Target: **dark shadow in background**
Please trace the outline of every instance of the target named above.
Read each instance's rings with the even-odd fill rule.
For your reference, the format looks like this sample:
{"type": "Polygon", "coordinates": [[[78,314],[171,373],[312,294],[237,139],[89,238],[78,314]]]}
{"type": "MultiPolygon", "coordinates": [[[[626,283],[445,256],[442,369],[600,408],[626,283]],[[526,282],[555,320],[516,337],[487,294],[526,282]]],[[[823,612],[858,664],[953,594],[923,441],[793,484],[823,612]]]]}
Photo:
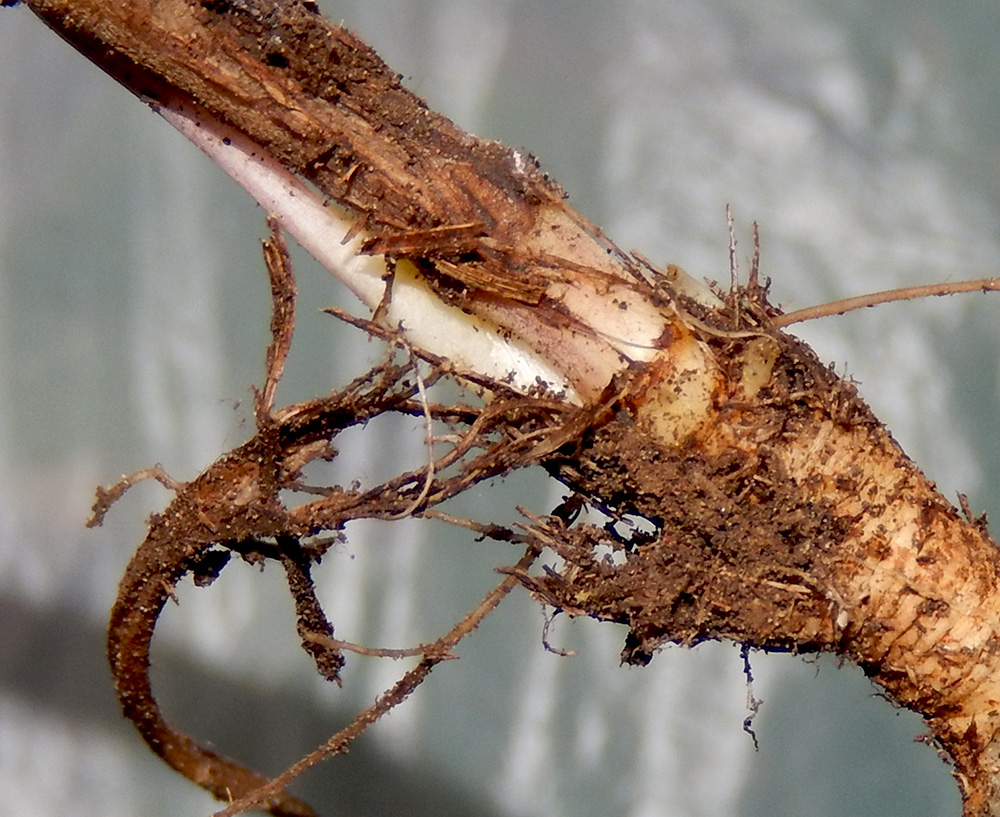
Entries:
{"type": "MultiPolygon", "coordinates": [[[[0,596],[0,625],[3,646],[0,664],[0,695],[16,696],[33,706],[51,711],[57,718],[84,725],[100,722],[126,734],[131,730],[121,717],[105,656],[105,632],[75,612],[39,608],[17,599],[0,596]]],[[[200,733],[213,736],[215,749],[232,754],[254,769],[278,772],[325,741],[354,714],[319,707],[303,694],[280,695],[226,676],[210,674],[184,656],[157,647],[155,683],[171,689],[199,690],[176,698],[184,700],[170,716],[185,725],[198,724],[200,733]]],[[[307,773],[293,789],[322,815],[437,817],[500,817],[494,806],[427,767],[405,765],[375,750],[362,738],[348,754],[329,760],[307,773]]],[[[133,732],[136,753],[149,751],[133,732]]],[[[163,774],[173,774],[164,765],[163,774]]]]}

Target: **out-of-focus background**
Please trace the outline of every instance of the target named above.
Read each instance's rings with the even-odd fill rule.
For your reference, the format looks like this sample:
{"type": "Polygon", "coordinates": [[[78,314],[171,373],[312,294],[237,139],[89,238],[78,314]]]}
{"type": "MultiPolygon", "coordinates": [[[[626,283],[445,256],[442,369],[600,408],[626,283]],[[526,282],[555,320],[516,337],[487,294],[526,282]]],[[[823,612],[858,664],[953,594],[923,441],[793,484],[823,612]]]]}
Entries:
{"type": "MultiPolygon", "coordinates": [[[[625,248],[719,281],[729,276],[725,204],[733,206],[744,263],[750,254],[749,223],[760,222],[763,272],[773,279],[772,297],[789,308],[895,286],[1000,274],[1000,6],[991,1],[731,0],[325,0],[324,11],[358,31],[431,103],[465,128],[535,153],[583,211],[625,248]]],[[[270,304],[259,248],[265,214],[172,130],[49,32],[23,7],[0,11],[0,813],[39,816],[209,815],[214,802],[158,763],[119,715],[103,655],[103,632],[120,574],[143,533],[145,516],[168,500],[156,484],[133,489],[97,531],[83,528],[96,485],[155,462],[185,480],[246,437],[252,427],[249,386],[260,380],[270,304]]],[[[918,719],[882,701],[855,668],[789,656],[753,656],[759,752],[742,729],[747,697],[738,650],[729,644],[665,650],[645,669],[619,667],[620,627],[557,620],[549,640],[578,654],[565,659],[542,650],[539,608],[520,591],[400,710],[361,739],[350,755],[314,769],[297,789],[325,814],[376,815],[715,817],[960,814],[959,798],[944,763],[913,738],[923,731],[918,719]]],[[[183,586],[157,632],[155,686],[168,713],[200,738],[275,773],[336,730],[403,671],[399,664],[351,658],[343,691],[324,686],[298,648],[280,572],[233,564],[209,590],[183,586]]],[[[949,495],[966,491],[973,507],[1000,517],[1000,302],[993,295],[881,307],[795,330],[852,377],[907,451],[949,495]]],[[[440,528],[407,521],[390,526],[355,525],[318,573],[324,599],[342,638],[403,647],[436,636],[477,601],[516,552],[440,528]]],[[[301,321],[281,401],[325,393],[378,357],[378,347],[317,311],[348,300],[331,278],[298,253],[301,321]]],[[[399,422],[345,440],[339,475],[371,481],[421,456],[420,423],[399,422]]],[[[560,488],[529,472],[480,490],[462,506],[469,513],[510,522],[517,502],[544,513],[558,500],[560,488]]]]}

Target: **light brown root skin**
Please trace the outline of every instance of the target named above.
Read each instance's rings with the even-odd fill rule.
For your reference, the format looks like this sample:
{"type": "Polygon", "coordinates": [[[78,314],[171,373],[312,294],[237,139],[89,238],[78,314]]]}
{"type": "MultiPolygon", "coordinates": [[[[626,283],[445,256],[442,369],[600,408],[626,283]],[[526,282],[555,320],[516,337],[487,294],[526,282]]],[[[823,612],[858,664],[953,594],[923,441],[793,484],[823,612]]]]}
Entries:
{"type": "MultiPolygon", "coordinates": [[[[793,339],[775,332],[774,313],[752,293],[731,293],[728,315],[714,315],[646,280],[641,270],[563,201],[561,190],[520,154],[464,134],[400,86],[398,76],[352,34],[324,20],[310,1],[248,0],[238,3],[25,0],[34,12],[122,84],[154,105],[187,112],[208,109],[350,211],[373,242],[416,269],[440,299],[505,328],[564,373],[588,407],[572,417],[537,400],[496,418],[480,470],[462,474],[465,487],[486,476],[539,461],[599,505],[645,516],[660,528],[653,542],[616,543],[626,554],[621,566],[594,558],[594,545],[609,534],[584,526],[538,528],[547,545],[561,553],[567,566],[561,576],[520,577],[539,597],[568,611],[629,624],[626,659],[642,663],[661,643],[727,638],[765,649],[837,652],[862,666],[893,698],[921,713],[954,762],[968,817],[1000,816],[996,741],[1000,706],[998,557],[995,544],[979,526],[961,518],[907,458],[854,392],[793,339]],[[662,306],[663,312],[626,346],[631,360],[658,345],[660,357],[620,373],[620,349],[600,318],[634,325],[662,306]]],[[[148,644],[159,608],[194,556],[218,541],[338,527],[363,498],[343,495],[298,508],[287,520],[272,502],[283,475],[275,464],[308,461],[311,450],[350,421],[343,416],[311,432],[309,411],[294,406],[268,418],[273,432],[299,434],[300,449],[267,450],[263,434],[181,491],[130,565],[112,620],[110,650],[122,703],[161,756],[220,794],[210,758],[164,727],[147,688],[148,644]]],[[[398,485],[382,506],[370,498],[370,515],[410,512],[411,496],[398,485]]],[[[429,489],[423,505],[431,506],[462,485],[429,489]]],[[[358,418],[359,402],[340,407],[358,418]]]]}
{"type": "MultiPolygon", "coordinates": [[[[433,488],[429,506],[495,473],[538,462],[605,508],[646,517],[659,531],[647,542],[616,543],[626,557],[619,565],[595,557],[595,546],[609,539],[605,530],[547,522],[535,524],[538,542],[566,559],[561,575],[518,576],[540,599],[565,611],[629,625],[624,660],[644,664],[664,642],[689,644],[725,638],[764,650],[832,651],[858,664],[896,700],[922,714],[940,745],[953,758],[968,816],[986,817],[995,811],[993,738],[998,729],[1000,555],[982,525],[961,516],[906,457],[849,384],[834,375],[801,343],[783,334],[734,338],[676,328],[655,363],[630,370],[590,409],[552,414],[552,402],[527,399],[485,409],[472,427],[507,435],[506,442],[479,441],[485,462],[459,486],[433,488]]],[[[157,614],[176,583],[213,544],[333,529],[357,515],[393,516],[412,499],[386,491],[380,500],[330,496],[287,512],[273,500],[290,463],[341,427],[400,404],[392,389],[403,369],[366,392],[284,411],[280,421],[182,488],[166,513],[154,519],[149,536],[127,571],[112,618],[108,648],[123,708],[158,754],[187,776],[219,795],[253,790],[263,779],[194,745],[163,722],[148,687],[148,650],[157,614]]],[[[306,814],[294,799],[271,805],[274,814],[306,814]]]]}
{"type": "MultiPolygon", "coordinates": [[[[608,536],[601,531],[563,533],[566,568],[561,577],[524,578],[541,599],[565,610],[630,625],[624,660],[642,664],[665,642],[692,644],[711,639],[729,639],[763,649],[835,652],[857,664],[894,699],[923,715],[938,742],[952,758],[965,801],[966,816],[996,813],[994,738],[1000,725],[1000,551],[982,527],[963,518],[905,455],[849,384],[833,375],[805,346],[789,336],[775,335],[780,351],[767,384],[748,402],[741,391],[740,343],[708,338],[698,344],[706,360],[698,373],[690,368],[690,353],[665,350],[660,361],[624,385],[617,407],[635,422],[613,422],[593,431],[571,458],[551,461],[552,470],[607,506],[654,520],[662,531],[655,541],[632,548],[620,567],[595,559],[592,545],[608,536]],[[698,406],[706,393],[712,402],[686,438],[663,441],[663,393],[698,406]]],[[[693,422],[674,406],[675,426],[693,422]]]]}

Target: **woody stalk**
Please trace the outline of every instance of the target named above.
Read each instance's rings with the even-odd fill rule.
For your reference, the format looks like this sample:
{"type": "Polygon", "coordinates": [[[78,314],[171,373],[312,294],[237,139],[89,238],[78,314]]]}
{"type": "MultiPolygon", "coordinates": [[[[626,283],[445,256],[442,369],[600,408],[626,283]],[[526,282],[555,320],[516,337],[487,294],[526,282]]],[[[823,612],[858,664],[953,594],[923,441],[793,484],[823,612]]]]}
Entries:
{"type": "Polygon", "coordinates": [[[629,625],[624,660],[642,664],[663,643],[729,639],[762,649],[834,652],[857,664],[897,702],[918,711],[953,763],[967,817],[1000,816],[1000,555],[983,524],[944,500],[857,395],[798,340],[777,328],[782,320],[753,276],[748,287],[718,294],[673,268],[661,272],[625,254],[576,212],[530,157],[464,133],[401,86],[399,78],[357,37],[324,19],[310,0],[222,0],[27,0],[28,7],[58,33],[151,106],[215,160],[366,305],[377,323],[401,331],[410,343],[448,360],[451,373],[557,399],[590,412],[574,441],[540,455],[542,465],[600,508],[649,519],[656,533],[642,540],[610,541],[617,558],[599,558],[596,546],[610,543],[604,530],[540,525],[535,533],[564,559],[562,571],[517,576],[538,598],[564,611],[629,625]]]}

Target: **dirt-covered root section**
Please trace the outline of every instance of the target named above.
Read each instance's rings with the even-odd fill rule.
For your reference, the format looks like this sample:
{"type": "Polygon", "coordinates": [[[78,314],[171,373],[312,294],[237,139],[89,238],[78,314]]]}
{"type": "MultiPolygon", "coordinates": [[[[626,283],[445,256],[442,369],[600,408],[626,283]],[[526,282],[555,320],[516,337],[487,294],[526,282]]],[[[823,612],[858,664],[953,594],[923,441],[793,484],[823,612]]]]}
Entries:
{"type": "MultiPolygon", "coordinates": [[[[995,737],[1000,727],[1000,555],[983,523],[955,510],[906,456],[857,395],[854,387],[820,364],[809,350],[788,336],[774,335],[768,340],[778,345],[767,378],[748,401],[743,347],[755,340],[703,338],[699,350],[711,363],[696,373],[665,360],[661,374],[649,369],[634,375],[611,412],[614,421],[589,430],[577,447],[549,461],[550,469],[617,517],[642,517],[647,526],[539,526],[537,534],[565,560],[562,569],[522,579],[541,600],[565,611],[629,625],[623,660],[644,664],[663,643],[693,644],[710,639],[731,639],[763,650],[832,651],[859,665],[897,701],[923,714],[937,742],[951,755],[969,816],[997,813],[995,737]],[[709,394],[696,434],[664,433],[662,394],[691,403],[709,394]],[[644,400],[647,386],[657,399],[644,400]]],[[[678,423],[692,425],[683,412],[673,411],[678,423]]]]}
{"type": "MultiPolygon", "coordinates": [[[[189,577],[199,586],[211,585],[233,554],[258,564],[270,559],[283,567],[298,620],[297,635],[322,677],[337,683],[345,657],[317,597],[310,572],[350,520],[367,519],[392,520],[433,514],[436,506],[484,480],[537,461],[576,436],[593,421],[592,410],[571,408],[550,399],[494,393],[492,403],[431,403],[427,390],[448,371],[442,360],[426,359],[421,364],[406,344],[392,347],[384,363],[333,395],[271,411],[268,385],[258,395],[258,431],[247,443],[225,454],[190,483],[175,483],[156,466],[99,491],[91,524],[99,524],[112,504],[137,480],[152,477],[176,492],[166,509],[150,518],[148,534],[132,558],[121,581],[109,624],[108,655],[121,707],[153,751],[169,765],[222,800],[259,806],[279,817],[306,817],[312,809],[266,777],[196,743],[162,715],[151,686],[149,672],[151,642],[162,610],[178,583],[189,577]],[[450,429],[455,433],[429,451],[423,466],[371,487],[307,484],[302,471],[311,461],[334,459],[337,434],[386,413],[404,413],[450,429]]],[[[342,750],[373,721],[406,698],[436,664],[451,657],[450,651],[518,583],[508,575],[484,601],[443,638],[405,653],[420,659],[387,694],[310,758],[306,766],[342,750]]],[[[485,537],[528,547],[517,568],[526,571],[537,554],[537,546],[524,535],[502,527],[444,515],[440,517],[485,537]]],[[[270,373],[280,368],[281,353],[268,353],[270,373]]],[[[279,320],[274,333],[276,349],[284,337],[279,320]]]]}

